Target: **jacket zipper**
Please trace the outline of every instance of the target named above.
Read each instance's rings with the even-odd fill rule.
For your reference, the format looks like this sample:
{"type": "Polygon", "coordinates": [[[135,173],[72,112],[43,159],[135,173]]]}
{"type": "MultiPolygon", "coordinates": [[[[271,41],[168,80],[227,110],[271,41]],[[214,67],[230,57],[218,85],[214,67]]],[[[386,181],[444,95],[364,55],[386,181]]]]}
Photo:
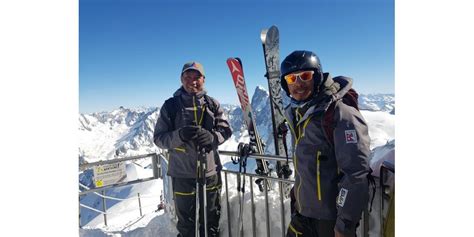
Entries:
{"type": "MultiPolygon", "coordinates": [[[[298,126],[297,124],[296,128],[297,128],[299,133],[294,135],[298,135],[296,138],[294,152],[294,164],[296,173],[300,178],[301,179],[301,175],[300,175],[297,167],[297,163],[296,150],[299,142],[304,136],[304,134],[306,127],[310,121],[312,117],[313,116],[309,116],[303,124],[303,130],[301,130],[301,126],[298,126]]],[[[299,208],[298,210],[301,211],[300,194],[300,190],[302,183],[301,181],[300,181],[298,186],[296,190],[295,196],[296,198],[296,202],[299,208]]]]}
{"type": "Polygon", "coordinates": [[[196,105],[196,98],[197,97],[193,96],[193,100],[194,114],[195,122],[197,126],[201,125],[204,116],[205,108],[205,104],[201,105],[201,115],[199,121],[198,118],[198,107],[196,105]]]}
{"type": "Polygon", "coordinates": [[[320,201],[322,200],[321,196],[321,192],[320,177],[320,157],[321,153],[319,150],[317,153],[317,190],[318,200],[320,201]]]}

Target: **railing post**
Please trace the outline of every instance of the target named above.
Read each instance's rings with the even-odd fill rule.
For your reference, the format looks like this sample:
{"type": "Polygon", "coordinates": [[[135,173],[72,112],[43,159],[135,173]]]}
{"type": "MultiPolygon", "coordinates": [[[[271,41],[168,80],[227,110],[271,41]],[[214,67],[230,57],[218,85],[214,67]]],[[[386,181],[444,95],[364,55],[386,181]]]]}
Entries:
{"type": "Polygon", "coordinates": [[[159,158],[158,154],[154,154],[156,155],[156,161],[158,166],[158,170],[159,178],[163,178],[163,175],[161,167],[162,165],[162,161],[160,157],[159,158]]]}
{"type": "Polygon", "coordinates": [[[139,205],[140,217],[143,216],[142,211],[141,201],[140,197],[140,193],[136,194],[138,195],[138,201],[139,205]]]}
{"type": "Polygon", "coordinates": [[[226,196],[227,212],[227,216],[228,222],[227,220],[228,228],[228,236],[231,237],[232,237],[231,232],[231,228],[230,211],[229,206],[228,189],[228,184],[227,173],[228,172],[224,171],[225,177],[226,196]]]}
{"type": "Polygon", "coordinates": [[[285,237],[285,216],[284,209],[283,192],[283,184],[280,180],[279,182],[280,198],[281,221],[281,223],[282,237],[285,237]]]}
{"type": "MultiPolygon", "coordinates": [[[[242,201],[240,187],[238,187],[242,184],[241,179],[241,175],[240,171],[237,175],[237,194],[239,205],[239,215],[242,215],[242,213],[240,213],[240,210],[243,210],[242,205],[243,205],[242,201]]],[[[240,216],[236,216],[239,218],[237,222],[239,226],[237,226],[237,236],[243,237],[243,227],[241,230],[240,221],[240,216]]]]}
{"type": "Polygon", "coordinates": [[[249,182],[250,186],[251,200],[252,219],[253,237],[256,237],[256,231],[255,214],[255,206],[254,202],[253,187],[253,181],[252,176],[249,176],[250,180],[249,182]]]}
{"type": "Polygon", "coordinates": [[[161,163],[158,158],[158,155],[155,153],[152,157],[152,164],[153,174],[154,178],[162,178],[161,173],[161,167],[160,163],[161,163]]]}
{"type": "Polygon", "coordinates": [[[79,228],[83,227],[81,225],[81,210],[80,201],[80,197],[79,200],[78,205],[79,203],[78,210],[79,208],[78,212],[79,216],[79,222],[78,220],[79,224],[79,228]]]}
{"type": "Polygon", "coordinates": [[[102,190],[102,195],[103,205],[103,209],[104,215],[103,213],[104,221],[105,226],[107,226],[107,222],[106,207],[105,191],[106,190],[102,190]]]}
{"type": "Polygon", "coordinates": [[[265,202],[266,221],[267,237],[270,237],[270,233],[269,212],[268,193],[268,180],[265,178],[264,186],[265,202]]]}

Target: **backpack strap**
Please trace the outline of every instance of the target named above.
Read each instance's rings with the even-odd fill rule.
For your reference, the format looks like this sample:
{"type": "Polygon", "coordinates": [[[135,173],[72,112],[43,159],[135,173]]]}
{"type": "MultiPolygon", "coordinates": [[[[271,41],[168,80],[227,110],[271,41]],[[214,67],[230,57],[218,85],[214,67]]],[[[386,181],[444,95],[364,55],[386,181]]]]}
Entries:
{"type": "Polygon", "coordinates": [[[211,97],[206,94],[205,93],[204,98],[208,105],[208,110],[209,108],[214,115],[217,111],[217,106],[215,102],[211,97]]]}
{"type": "MultiPolygon", "coordinates": [[[[333,132],[335,128],[334,119],[334,113],[335,107],[339,100],[335,100],[337,101],[332,102],[328,108],[323,116],[322,122],[322,126],[327,140],[332,147],[334,147],[334,139],[333,132]]],[[[355,108],[355,109],[359,110],[358,105],[358,93],[352,88],[343,96],[342,101],[345,104],[355,108]]]]}
{"type": "Polygon", "coordinates": [[[178,111],[178,103],[175,98],[176,97],[172,97],[168,99],[167,99],[164,104],[163,106],[167,112],[169,116],[171,123],[171,130],[175,130],[175,123],[176,115],[178,111]]]}
{"type": "Polygon", "coordinates": [[[334,128],[334,120],[333,122],[335,106],[337,102],[338,101],[335,101],[330,104],[330,105],[323,116],[322,123],[322,125],[326,139],[329,143],[331,147],[334,147],[334,138],[333,134],[334,128]]]}

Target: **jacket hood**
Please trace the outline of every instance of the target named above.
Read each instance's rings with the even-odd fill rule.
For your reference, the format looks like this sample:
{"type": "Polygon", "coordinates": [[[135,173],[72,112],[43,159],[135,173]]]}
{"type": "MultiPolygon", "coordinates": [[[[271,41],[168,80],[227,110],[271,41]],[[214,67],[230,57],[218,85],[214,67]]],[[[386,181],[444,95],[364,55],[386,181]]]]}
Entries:
{"type": "MultiPolygon", "coordinates": [[[[297,104],[291,103],[290,106],[294,109],[298,107],[300,111],[305,111],[301,121],[304,121],[309,115],[326,111],[329,107],[334,101],[342,99],[345,94],[352,88],[352,78],[347,77],[343,76],[338,76],[334,78],[328,73],[323,74],[325,82],[321,87],[321,91],[315,94],[311,101],[301,104],[297,104]]],[[[286,116],[293,117],[293,116],[289,114],[286,116]]]]}
{"type": "Polygon", "coordinates": [[[328,74],[330,73],[324,73],[324,76],[327,77],[322,89],[323,94],[327,95],[333,98],[333,102],[335,100],[341,99],[352,87],[352,78],[347,77],[343,76],[338,76],[334,78],[333,78],[328,74]]]}

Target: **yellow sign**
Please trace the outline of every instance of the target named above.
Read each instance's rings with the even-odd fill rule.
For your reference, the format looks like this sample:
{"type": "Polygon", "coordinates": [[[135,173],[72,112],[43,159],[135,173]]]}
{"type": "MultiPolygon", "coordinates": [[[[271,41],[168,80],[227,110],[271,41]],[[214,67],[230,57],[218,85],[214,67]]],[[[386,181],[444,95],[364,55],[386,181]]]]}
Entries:
{"type": "Polygon", "coordinates": [[[118,163],[108,164],[96,166],[94,168],[94,181],[96,188],[97,188],[118,183],[126,179],[126,172],[125,165],[122,161],[118,163]]]}

